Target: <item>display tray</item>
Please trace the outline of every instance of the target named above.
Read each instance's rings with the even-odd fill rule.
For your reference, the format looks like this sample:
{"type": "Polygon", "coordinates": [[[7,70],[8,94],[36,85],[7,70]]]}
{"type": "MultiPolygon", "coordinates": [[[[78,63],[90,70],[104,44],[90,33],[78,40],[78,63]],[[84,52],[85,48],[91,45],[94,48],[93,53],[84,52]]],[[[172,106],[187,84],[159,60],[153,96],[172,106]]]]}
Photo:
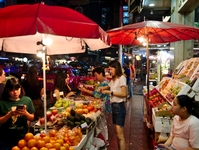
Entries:
{"type": "Polygon", "coordinates": [[[70,146],[75,149],[73,150],[81,150],[82,148],[85,144],[87,140],[87,135],[83,135],[82,138],[82,139],[78,145],[76,146],[70,146]]]}

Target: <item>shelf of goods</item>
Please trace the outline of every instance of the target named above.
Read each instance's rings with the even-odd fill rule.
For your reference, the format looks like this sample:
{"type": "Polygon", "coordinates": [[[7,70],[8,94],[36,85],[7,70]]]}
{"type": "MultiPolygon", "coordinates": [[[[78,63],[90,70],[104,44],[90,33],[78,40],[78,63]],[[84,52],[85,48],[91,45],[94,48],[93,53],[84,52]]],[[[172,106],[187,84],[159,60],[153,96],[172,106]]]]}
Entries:
{"type": "MultiPolygon", "coordinates": [[[[55,132],[55,135],[59,135],[59,137],[63,139],[66,144],[67,142],[68,144],[67,139],[68,138],[70,144],[69,145],[75,150],[85,149],[88,148],[92,141],[95,131],[96,127],[101,119],[102,111],[104,104],[100,99],[94,99],[93,97],[84,96],[76,98],[76,100],[72,99],[62,99],[62,101],[68,101],[68,107],[64,108],[61,104],[59,108],[54,106],[49,109],[46,114],[47,122],[47,133],[44,134],[50,134],[50,135],[55,132]],[[73,135],[74,130],[78,130],[78,135],[83,135],[77,137],[76,133],[73,135]],[[72,134],[66,137],[64,132],[68,131],[71,130],[67,134],[72,134]],[[70,138],[72,137],[76,138],[70,138]]],[[[44,118],[40,118],[37,122],[31,125],[31,127],[30,131],[35,135],[41,135],[41,132],[44,128],[44,118]]],[[[51,136],[54,137],[56,136],[51,136]]]]}
{"type": "MultiPolygon", "coordinates": [[[[163,77],[159,84],[155,86],[150,85],[149,94],[149,96],[146,87],[143,88],[145,101],[144,106],[144,113],[148,118],[144,120],[149,124],[152,124],[154,131],[154,139],[152,139],[156,142],[163,127],[167,127],[165,132],[169,134],[173,116],[170,111],[174,99],[179,95],[187,95],[190,97],[194,97],[196,101],[199,101],[199,58],[191,58],[180,63],[174,72],[172,78],[167,77],[163,77]]],[[[147,126],[151,128],[151,125],[147,125],[147,126]]]]}
{"type": "Polygon", "coordinates": [[[193,97],[195,94],[196,93],[192,91],[190,86],[185,83],[182,82],[178,80],[166,77],[165,76],[157,86],[157,89],[164,98],[172,105],[173,101],[177,95],[190,95],[188,96],[193,97]]]}

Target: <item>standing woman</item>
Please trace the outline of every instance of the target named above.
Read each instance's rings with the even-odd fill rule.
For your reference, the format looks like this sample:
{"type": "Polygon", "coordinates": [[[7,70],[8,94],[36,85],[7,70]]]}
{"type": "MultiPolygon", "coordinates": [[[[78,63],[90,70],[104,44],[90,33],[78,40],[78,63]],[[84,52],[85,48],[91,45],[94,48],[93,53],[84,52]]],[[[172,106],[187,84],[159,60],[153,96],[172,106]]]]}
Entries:
{"type": "Polygon", "coordinates": [[[37,120],[41,117],[43,117],[44,113],[43,100],[42,102],[41,98],[44,93],[43,87],[43,83],[38,80],[38,70],[36,66],[31,66],[28,71],[27,77],[25,79],[22,84],[23,88],[25,92],[25,95],[31,98],[34,105],[36,111],[35,112],[35,120],[37,120]]]}
{"type": "Polygon", "coordinates": [[[125,142],[124,133],[123,129],[126,115],[126,110],[124,102],[126,101],[127,91],[126,78],[123,74],[121,65],[119,61],[115,60],[114,60],[109,63],[109,67],[112,78],[108,86],[99,88],[100,91],[104,94],[110,94],[110,99],[112,110],[112,119],[113,123],[115,126],[115,132],[116,130],[118,144],[119,150],[125,150],[125,142]]]}
{"type": "Polygon", "coordinates": [[[35,110],[31,100],[29,97],[23,96],[23,92],[19,83],[17,79],[13,78],[12,78],[7,81],[2,95],[2,99],[0,102],[0,149],[3,150],[11,150],[11,148],[17,144],[19,140],[24,138],[25,135],[28,131],[28,121],[33,121],[34,117],[34,114],[35,110]],[[17,105],[21,105],[21,109],[17,109],[17,105]]]}

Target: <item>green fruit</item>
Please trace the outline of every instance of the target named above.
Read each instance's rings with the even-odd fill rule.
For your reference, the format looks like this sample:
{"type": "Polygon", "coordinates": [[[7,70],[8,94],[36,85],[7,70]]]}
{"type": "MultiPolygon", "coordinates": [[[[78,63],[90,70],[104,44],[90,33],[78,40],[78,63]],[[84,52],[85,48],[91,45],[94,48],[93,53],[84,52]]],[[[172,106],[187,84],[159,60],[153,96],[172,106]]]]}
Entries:
{"type": "Polygon", "coordinates": [[[80,116],[81,120],[84,120],[85,122],[85,116],[81,115],[80,116]]]}
{"type": "Polygon", "coordinates": [[[75,125],[73,122],[69,121],[67,123],[68,126],[73,128],[75,125]]]}
{"type": "Polygon", "coordinates": [[[73,122],[75,121],[75,118],[72,116],[68,116],[67,119],[73,122]]]}
{"type": "Polygon", "coordinates": [[[75,124],[74,122],[75,126],[80,126],[81,124],[81,122],[75,122],[75,124]]]}
{"type": "Polygon", "coordinates": [[[76,122],[77,121],[78,123],[78,121],[82,121],[81,120],[80,116],[76,114],[74,117],[76,122]]]}
{"type": "Polygon", "coordinates": [[[73,116],[75,116],[76,113],[75,112],[73,109],[71,109],[70,114],[73,116]]]}

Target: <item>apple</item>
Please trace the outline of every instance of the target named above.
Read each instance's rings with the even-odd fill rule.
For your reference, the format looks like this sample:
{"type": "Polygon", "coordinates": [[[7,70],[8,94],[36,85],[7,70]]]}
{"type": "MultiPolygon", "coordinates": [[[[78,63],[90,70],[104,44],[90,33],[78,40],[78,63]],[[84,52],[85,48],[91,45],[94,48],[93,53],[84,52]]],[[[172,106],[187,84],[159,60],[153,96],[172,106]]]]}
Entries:
{"type": "Polygon", "coordinates": [[[52,111],[52,115],[54,115],[54,116],[58,114],[58,110],[57,109],[53,109],[52,111]]]}
{"type": "Polygon", "coordinates": [[[44,117],[43,117],[39,119],[41,125],[43,125],[45,121],[44,117]]]}
{"type": "Polygon", "coordinates": [[[47,120],[50,120],[50,118],[52,115],[51,111],[47,111],[46,114],[47,120]]]}

